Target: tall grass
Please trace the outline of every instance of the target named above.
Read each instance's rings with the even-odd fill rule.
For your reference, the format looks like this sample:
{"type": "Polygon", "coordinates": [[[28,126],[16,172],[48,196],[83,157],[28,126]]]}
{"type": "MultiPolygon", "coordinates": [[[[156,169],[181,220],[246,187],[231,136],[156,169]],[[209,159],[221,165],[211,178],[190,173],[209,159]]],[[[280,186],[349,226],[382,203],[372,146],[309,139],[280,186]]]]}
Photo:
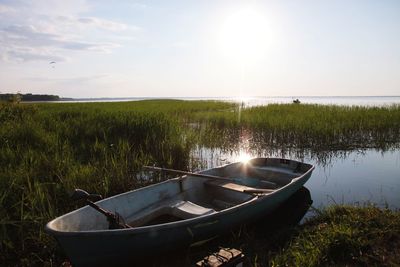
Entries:
{"type": "MultiPolygon", "coordinates": [[[[364,107],[356,106],[350,107],[338,106],[279,104],[271,104],[271,105],[241,109],[237,109],[233,112],[214,112],[206,118],[196,118],[207,125],[205,132],[220,132],[219,136],[240,136],[239,132],[245,129],[252,131],[252,143],[257,143],[274,148],[290,148],[311,149],[315,151],[328,150],[345,150],[361,148],[386,148],[390,146],[398,146],[400,138],[400,105],[385,107],[364,107]]],[[[204,143],[214,141],[208,138],[205,133],[204,143]]]]}
{"type": "Polygon", "coordinates": [[[0,262],[6,265],[40,265],[50,261],[60,259],[55,243],[42,230],[47,221],[72,209],[67,192],[78,187],[107,196],[145,185],[151,181],[141,175],[141,165],[152,164],[179,169],[188,169],[191,164],[190,151],[198,144],[216,147],[235,147],[245,132],[251,142],[274,147],[291,147],[335,150],[336,149],[364,147],[384,147],[398,144],[400,139],[400,107],[374,108],[305,105],[274,105],[244,109],[233,103],[206,101],[153,100],[149,101],[109,103],[39,104],[32,105],[24,104],[0,103],[0,211],[0,262]]]}
{"type": "Polygon", "coordinates": [[[181,169],[185,169],[189,158],[189,141],[185,136],[175,118],[156,111],[146,112],[129,110],[125,112],[99,109],[88,106],[40,106],[3,104],[0,107],[0,200],[1,250],[0,261],[6,264],[20,264],[25,265],[40,264],[41,260],[51,258],[55,245],[48,240],[47,235],[43,235],[43,226],[48,220],[71,209],[68,194],[73,188],[78,187],[107,196],[145,185],[148,181],[140,176],[140,168],[145,164],[154,163],[158,165],[181,169]]]}
{"type": "Polygon", "coordinates": [[[291,240],[278,251],[271,255],[269,262],[269,266],[400,266],[400,256],[399,252],[400,246],[400,213],[387,210],[382,210],[372,206],[368,206],[363,208],[346,206],[336,206],[326,209],[320,212],[319,216],[312,219],[294,231],[291,240]]]}

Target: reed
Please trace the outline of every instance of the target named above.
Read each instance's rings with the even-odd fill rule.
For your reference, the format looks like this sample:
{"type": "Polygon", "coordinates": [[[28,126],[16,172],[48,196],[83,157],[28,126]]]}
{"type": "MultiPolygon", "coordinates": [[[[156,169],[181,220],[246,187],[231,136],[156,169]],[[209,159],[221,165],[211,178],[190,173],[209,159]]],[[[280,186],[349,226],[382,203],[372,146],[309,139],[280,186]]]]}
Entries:
{"type": "Polygon", "coordinates": [[[22,105],[2,104],[0,108],[0,204],[2,208],[0,212],[0,242],[1,250],[0,261],[8,265],[29,265],[42,264],[52,258],[56,247],[53,241],[43,234],[43,227],[48,220],[76,207],[70,203],[68,193],[74,188],[78,187],[107,196],[148,184],[149,180],[141,174],[140,169],[144,164],[155,164],[183,170],[188,164],[190,147],[188,147],[189,140],[185,138],[176,119],[158,112],[145,112],[130,110],[125,112],[100,109],[86,105],[76,107],[72,105],[63,106],[43,105],[22,105]]]}
{"type": "Polygon", "coordinates": [[[313,218],[292,232],[292,237],[281,248],[270,256],[269,261],[269,266],[382,266],[398,266],[400,263],[400,257],[399,253],[400,245],[400,213],[387,210],[379,209],[370,205],[365,207],[335,206],[320,211],[319,216],[313,218]]]}
{"type": "Polygon", "coordinates": [[[0,103],[0,207],[0,246],[1,250],[0,261],[6,265],[41,265],[52,262],[58,262],[62,257],[53,240],[42,231],[47,221],[77,207],[69,201],[68,192],[77,187],[108,196],[146,185],[153,181],[141,173],[141,166],[150,164],[177,169],[188,170],[197,164],[189,155],[197,145],[231,149],[237,149],[239,141],[246,137],[254,147],[314,149],[314,151],[348,149],[363,147],[385,147],[398,145],[400,138],[400,106],[372,108],[307,105],[270,105],[265,107],[243,108],[237,104],[213,101],[150,100],[133,102],[103,103],[22,104],[0,103]]]}
{"type": "Polygon", "coordinates": [[[278,104],[242,109],[237,109],[233,112],[215,113],[210,114],[206,119],[199,119],[207,125],[204,129],[204,135],[203,142],[206,144],[215,142],[215,135],[240,138],[244,129],[252,134],[248,137],[252,143],[260,144],[264,147],[285,149],[286,148],[312,149],[314,152],[338,150],[347,150],[363,148],[377,148],[398,147],[400,138],[400,105],[385,107],[363,107],[357,106],[349,107],[341,106],[278,104]]]}

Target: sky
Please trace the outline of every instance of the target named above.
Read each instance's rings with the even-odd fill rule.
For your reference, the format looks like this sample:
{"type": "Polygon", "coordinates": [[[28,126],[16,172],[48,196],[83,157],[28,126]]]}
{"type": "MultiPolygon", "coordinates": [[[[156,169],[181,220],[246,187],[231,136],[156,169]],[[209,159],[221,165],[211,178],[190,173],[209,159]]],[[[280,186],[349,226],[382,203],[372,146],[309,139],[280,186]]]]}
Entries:
{"type": "Polygon", "coordinates": [[[94,97],[205,97],[298,96],[353,96],[400,95],[400,1],[379,0],[281,0],[277,1],[193,0],[128,1],[88,0],[31,0],[0,0],[0,93],[16,93],[53,94],[65,97],[83,98],[94,97]]]}

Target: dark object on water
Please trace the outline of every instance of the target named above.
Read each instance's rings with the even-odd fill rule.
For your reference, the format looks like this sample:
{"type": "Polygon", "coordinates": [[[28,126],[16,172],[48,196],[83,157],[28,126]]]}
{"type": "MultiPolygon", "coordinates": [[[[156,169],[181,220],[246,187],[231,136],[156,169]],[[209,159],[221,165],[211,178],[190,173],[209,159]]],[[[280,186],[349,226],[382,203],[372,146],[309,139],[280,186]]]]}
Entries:
{"type": "Polygon", "coordinates": [[[217,252],[213,253],[207,256],[202,260],[196,263],[196,266],[201,267],[231,267],[242,266],[244,258],[244,257],[243,253],[239,250],[232,248],[222,248],[217,252]]]}
{"type": "Polygon", "coordinates": [[[298,99],[294,99],[293,102],[295,104],[300,104],[301,103],[299,99],[297,98],[298,99]]]}

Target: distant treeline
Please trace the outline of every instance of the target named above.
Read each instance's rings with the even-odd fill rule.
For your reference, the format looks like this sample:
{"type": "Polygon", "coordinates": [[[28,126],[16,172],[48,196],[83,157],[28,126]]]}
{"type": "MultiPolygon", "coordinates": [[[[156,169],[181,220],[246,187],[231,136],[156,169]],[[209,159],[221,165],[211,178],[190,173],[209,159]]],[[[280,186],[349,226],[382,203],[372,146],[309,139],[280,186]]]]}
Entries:
{"type": "Polygon", "coordinates": [[[0,94],[0,101],[11,101],[13,102],[18,101],[16,102],[23,101],[55,101],[60,100],[60,97],[56,95],[36,94],[32,94],[28,93],[30,94],[0,94]]]}

